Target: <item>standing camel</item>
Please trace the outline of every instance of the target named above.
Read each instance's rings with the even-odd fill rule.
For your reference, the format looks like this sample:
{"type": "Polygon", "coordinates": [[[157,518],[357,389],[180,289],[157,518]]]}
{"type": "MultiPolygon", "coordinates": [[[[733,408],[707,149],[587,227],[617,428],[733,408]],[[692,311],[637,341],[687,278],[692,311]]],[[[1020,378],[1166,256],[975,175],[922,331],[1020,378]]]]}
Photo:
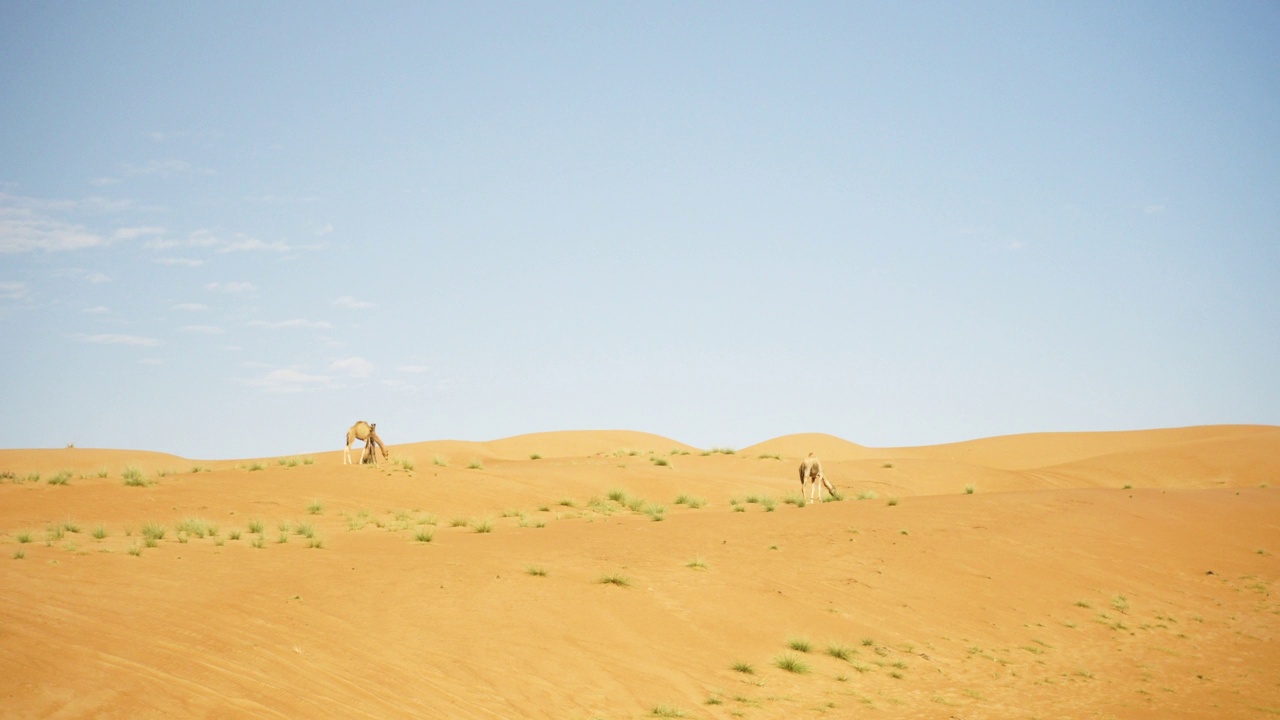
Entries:
{"type": "Polygon", "coordinates": [[[799,466],[799,472],[801,487],[801,494],[803,498],[806,481],[811,483],[810,489],[809,504],[814,503],[814,493],[816,490],[818,501],[822,503],[822,489],[824,485],[833,497],[837,492],[823,472],[820,460],[811,451],[799,466]]]}
{"type": "Polygon", "coordinates": [[[344,464],[351,464],[350,449],[355,440],[365,441],[361,456],[360,465],[365,462],[366,453],[371,454],[375,464],[377,464],[377,449],[381,448],[384,459],[388,459],[389,455],[384,444],[376,433],[376,423],[371,424],[362,420],[355,423],[346,433],[346,447],[344,453],[344,464]]]}

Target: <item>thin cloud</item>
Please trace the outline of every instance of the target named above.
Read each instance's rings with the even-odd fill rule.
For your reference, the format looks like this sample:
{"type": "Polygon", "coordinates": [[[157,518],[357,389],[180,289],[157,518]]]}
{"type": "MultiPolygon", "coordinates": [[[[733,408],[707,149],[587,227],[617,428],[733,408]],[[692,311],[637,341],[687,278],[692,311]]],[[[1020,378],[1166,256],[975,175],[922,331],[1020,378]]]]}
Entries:
{"type": "Polygon", "coordinates": [[[161,344],[160,340],[153,338],[141,336],[118,334],[96,334],[94,335],[83,335],[75,336],[83,342],[98,344],[110,344],[145,347],[153,347],[161,344]]]}
{"type": "Polygon", "coordinates": [[[211,282],[205,285],[204,288],[211,291],[216,291],[229,294],[238,294],[252,292],[257,289],[252,283],[235,281],[226,283],[211,282]]]}
{"type": "Polygon", "coordinates": [[[20,300],[25,299],[28,293],[25,283],[21,282],[6,281],[0,283],[0,300],[20,300]]]}
{"type": "Polygon", "coordinates": [[[38,251],[51,252],[64,252],[105,245],[107,241],[101,236],[88,230],[82,226],[47,217],[41,217],[27,210],[0,207],[0,254],[14,254],[38,251]]]}
{"type": "Polygon", "coordinates": [[[343,296],[331,303],[335,306],[352,309],[367,309],[376,307],[376,303],[369,301],[356,300],[353,296],[343,296]]]}
{"type": "Polygon", "coordinates": [[[291,367],[272,370],[260,377],[241,381],[245,384],[272,393],[295,393],[342,387],[335,383],[334,379],[327,375],[310,374],[296,367],[291,367]]]}
{"type": "Polygon", "coordinates": [[[162,235],[166,232],[164,228],[158,227],[126,227],[124,228],[118,228],[112,235],[112,240],[133,240],[141,237],[145,237],[162,235]]]}
{"type": "Polygon", "coordinates": [[[248,326],[269,329],[307,328],[316,329],[333,329],[333,325],[326,321],[312,321],[301,318],[275,322],[271,322],[258,320],[248,322],[248,326]]]}
{"type": "Polygon", "coordinates": [[[190,233],[186,239],[156,238],[145,243],[146,248],[157,251],[178,248],[207,248],[219,253],[244,252],[287,252],[299,249],[281,241],[265,241],[240,233],[234,233],[229,236],[218,235],[207,229],[202,229],[190,233]]]}
{"type": "Polygon", "coordinates": [[[205,264],[205,260],[186,258],[153,258],[151,262],[167,266],[190,267],[198,267],[205,264]]]}
{"type": "Polygon", "coordinates": [[[331,363],[328,369],[332,372],[343,374],[353,378],[357,378],[362,379],[367,378],[373,373],[374,365],[370,362],[361,357],[353,357],[335,361],[331,363]]]}
{"type": "Polygon", "coordinates": [[[221,334],[225,334],[226,331],[221,327],[210,325],[187,325],[180,328],[181,332],[196,334],[214,335],[221,334]]]}
{"type": "Polygon", "coordinates": [[[428,366],[418,365],[404,365],[396,368],[397,372],[407,373],[420,374],[429,372],[430,368],[428,366]]]}
{"type": "Polygon", "coordinates": [[[170,158],[161,160],[153,160],[140,165],[126,164],[122,165],[122,172],[125,177],[139,177],[154,176],[164,179],[181,175],[192,175],[211,176],[217,174],[213,169],[194,166],[189,162],[178,159],[170,158]]]}
{"type": "Polygon", "coordinates": [[[192,312],[206,312],[210,308],[206,305],[195,303],[182,303],[174,306],[174,309],[192,312]]]}

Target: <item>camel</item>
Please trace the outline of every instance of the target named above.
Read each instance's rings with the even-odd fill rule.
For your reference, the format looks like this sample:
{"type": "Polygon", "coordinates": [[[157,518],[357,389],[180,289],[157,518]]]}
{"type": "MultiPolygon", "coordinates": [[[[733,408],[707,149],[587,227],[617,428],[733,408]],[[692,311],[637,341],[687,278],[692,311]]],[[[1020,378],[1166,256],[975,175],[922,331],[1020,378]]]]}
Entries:
{"type": "Polygon", "coordinates": [[[361,456],[360,465],[365,463],[366,453],[371,454],[375,466],[377,462],[377,448],[381,448],[384,459],[389,459],[389,455],[385,446],[376,433],[376,423],[371,424],[362,420],[355,423],[346,433],[346,446],[344,454],[344,464],[351,464],[350,448],[354,441],[359,440],[365,441],[361,456]]]}
{"type": "Polygon", "coordinates": [[[834,496],[836,491],[823,472],[820,460],[814,456],[811,451],[799,466],[799,473],[801,485],[801,495],[803,499],[806,481],[811,483],[808,503],[812,504],[814,500],[814,492],[817,492],[818,501],[822,503],[822,489],[823,485],[834,496]]]}

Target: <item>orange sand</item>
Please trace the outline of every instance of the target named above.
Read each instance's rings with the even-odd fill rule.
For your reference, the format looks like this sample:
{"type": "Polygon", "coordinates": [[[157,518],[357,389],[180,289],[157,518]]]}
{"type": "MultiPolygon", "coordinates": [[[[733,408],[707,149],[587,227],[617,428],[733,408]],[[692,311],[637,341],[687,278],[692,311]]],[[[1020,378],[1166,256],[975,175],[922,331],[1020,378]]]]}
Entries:
{"type": "Polygon", "coordinates": [[[1267,718],[1280,711],[1280,458],[1280,427],[1215,426],[1135,432],[1031,434],[920,448],[869,448],[826,435],[787,436],[728,454],[703,452],[664,437],[624,431],[545,433],[480,443],[446,441],[390,445],[395,465],[342,466],[340,449],[305,457],[204,462],[138,450],[1,450],[0,516],[0,718],[636,718],[681,714],[690,718],[1267,718]],[[806,452],[817,451],[845,501],[799,508],[782,500],[799,492],[795,466],[806,452]],[[667,508],[659,521],[606,498],[614,490],[667,508]],[[130,464],[144,471],[147,487],[124,486],[120,472],[130,464]],[[789,653],[809,670],[789,673],[774,664],[789,653]],[[164,537],[146,548],[145,525],[163,526],[164,537]],[[706,501],[699,509],[673,503],[681,493],[706,501]],[[198,518],[217,535],[177,525],[198,518]],[[61,471],[71,472],[67,485],[48,484],[61,471]],[[809,653],[787,647],[807,638],[809,653]]]}

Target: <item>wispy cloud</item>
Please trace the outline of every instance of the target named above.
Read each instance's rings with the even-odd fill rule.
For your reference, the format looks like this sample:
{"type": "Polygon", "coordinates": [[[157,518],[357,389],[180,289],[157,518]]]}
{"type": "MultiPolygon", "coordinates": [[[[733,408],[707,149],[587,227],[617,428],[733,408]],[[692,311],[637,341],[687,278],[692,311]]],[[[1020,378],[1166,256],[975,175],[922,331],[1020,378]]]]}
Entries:
{"type": "Polygon", "coordinates": [[[248,326],[269,329],[304,328],[319,329],[333,329],[333,325],[326,321],[314,321],[303,319],[291,319],[283,321],[272,322],[257,320],[248,322],[248,326]]]}
{"type": "Polygon", "coordinates": [[[243,252],[287,252],[299,249],[281,241],[265,241],[240,233],[233,233],[228,236],[217,234],[205,228],[191,233],[185,239],[159,238],[148,241],[144,246],[149,249],[159,251],[181,248],[205,248],[220,253],[243,252]]]}
{"type": "Polygon", "coordinates": [[[123,228],[118,228],[112,235],[112,240],[132,240],[143,237],[160,236],[165,234],[165,229],[160,227],[127,227],[123,228]]]}
{"type": "Polygon", "coordinates": [[[215,171],[209,168],[197,167],[186,161],[174,158],[152,160],[140,165],[124,163],[121,167],[123,175],[127,177],[133,177],[154,176],[166,179],[175,176],[192,174],[196,175],[209,176],[216,175],[215,171]]]}
{"type": "Polygon", "coordinates": [[[357,300],[353,297],[348,295],[340,297],[332,303],[334,306],[353,309],[367,309],[376,307],[376,303],[369,301],[365,301],[357,300]]]}
{"type": "Polygon", "coordinates": [[[80,335],[74,336],[83,342],[99,344],[113,344],[144,347],[153,347],[161,344],[160,340],[153,338],[141,336],[118,334],[96,334],[94,335],[80,335]]]}
{"type": "Polygon", "coordinates": [[[37,213],[29,208],[7,206],[2,203],[6,196],[0,195],[0,254],[11,254],[37,251],[52,252],[63,252],[104,245],[108,242],[102,236],[79,225],[37,213]]]}
{"type": "Polygon", "coordinates": [[[330,364],[329,369],[332,372],[339,373],[354,378],[362,379],[370,377],[374,369],[374,365],[370,362],[361,357],[353,357],[337,360],[330,364]]]}
{"type": "Polygon", "coordinates": [[[305,392],[340,387],[331,376],[311,374],[297,367],[290,367],[272,370],[259,377],[241,381],[244,384],[274,393],[288,393],[305,392]]]}
{"type": "Polygon", "coordinates": [[[418,365],[404,365],[396,368],[397,372],[407,373],[420,374],[429,372],[430,368],[428,366],[418,365]]]}
{"type": "Polygon", "coordinates": [[[153,258],[151,262],[167,266],[190,267],[198,267],[205,264],[205,260],[186,258],[153,258]]]}
{"type": "Polygon", "coordinates": [[[20,300],[25,298],[28,293],[25,283],[12,281],[0,282],[0,300],[20,300]]]}
{"type": "Polygon", "coordinates": [[[174,309],[192,312],[205,312],[209,309],[207,305],[195,303],[182,303],[174,306],[174,309]]]}
{"type": "Polygon", "coordinates": [[[180,328],[181,332],[196,334],[203,334],[210,335],[225,334],[226,331],[221,327],[210,325],[187,325],[180,328]]]}
{"type": "Polygon", "coordinates": [[[226,283],[213,282],[209,283],[204,286],[205,290],[215,291],[230,294],[239,294],[252,292],[256,289],[254,285],[248,282],[233,281],[226,283]]]}
{"type": "Polygon", "coordinates": [[[94,284],[109,282],[112,279],[101,272],[88,270],[80,268],[63,268],[50,273],[54,277],[81,280],[94,284]]]}

